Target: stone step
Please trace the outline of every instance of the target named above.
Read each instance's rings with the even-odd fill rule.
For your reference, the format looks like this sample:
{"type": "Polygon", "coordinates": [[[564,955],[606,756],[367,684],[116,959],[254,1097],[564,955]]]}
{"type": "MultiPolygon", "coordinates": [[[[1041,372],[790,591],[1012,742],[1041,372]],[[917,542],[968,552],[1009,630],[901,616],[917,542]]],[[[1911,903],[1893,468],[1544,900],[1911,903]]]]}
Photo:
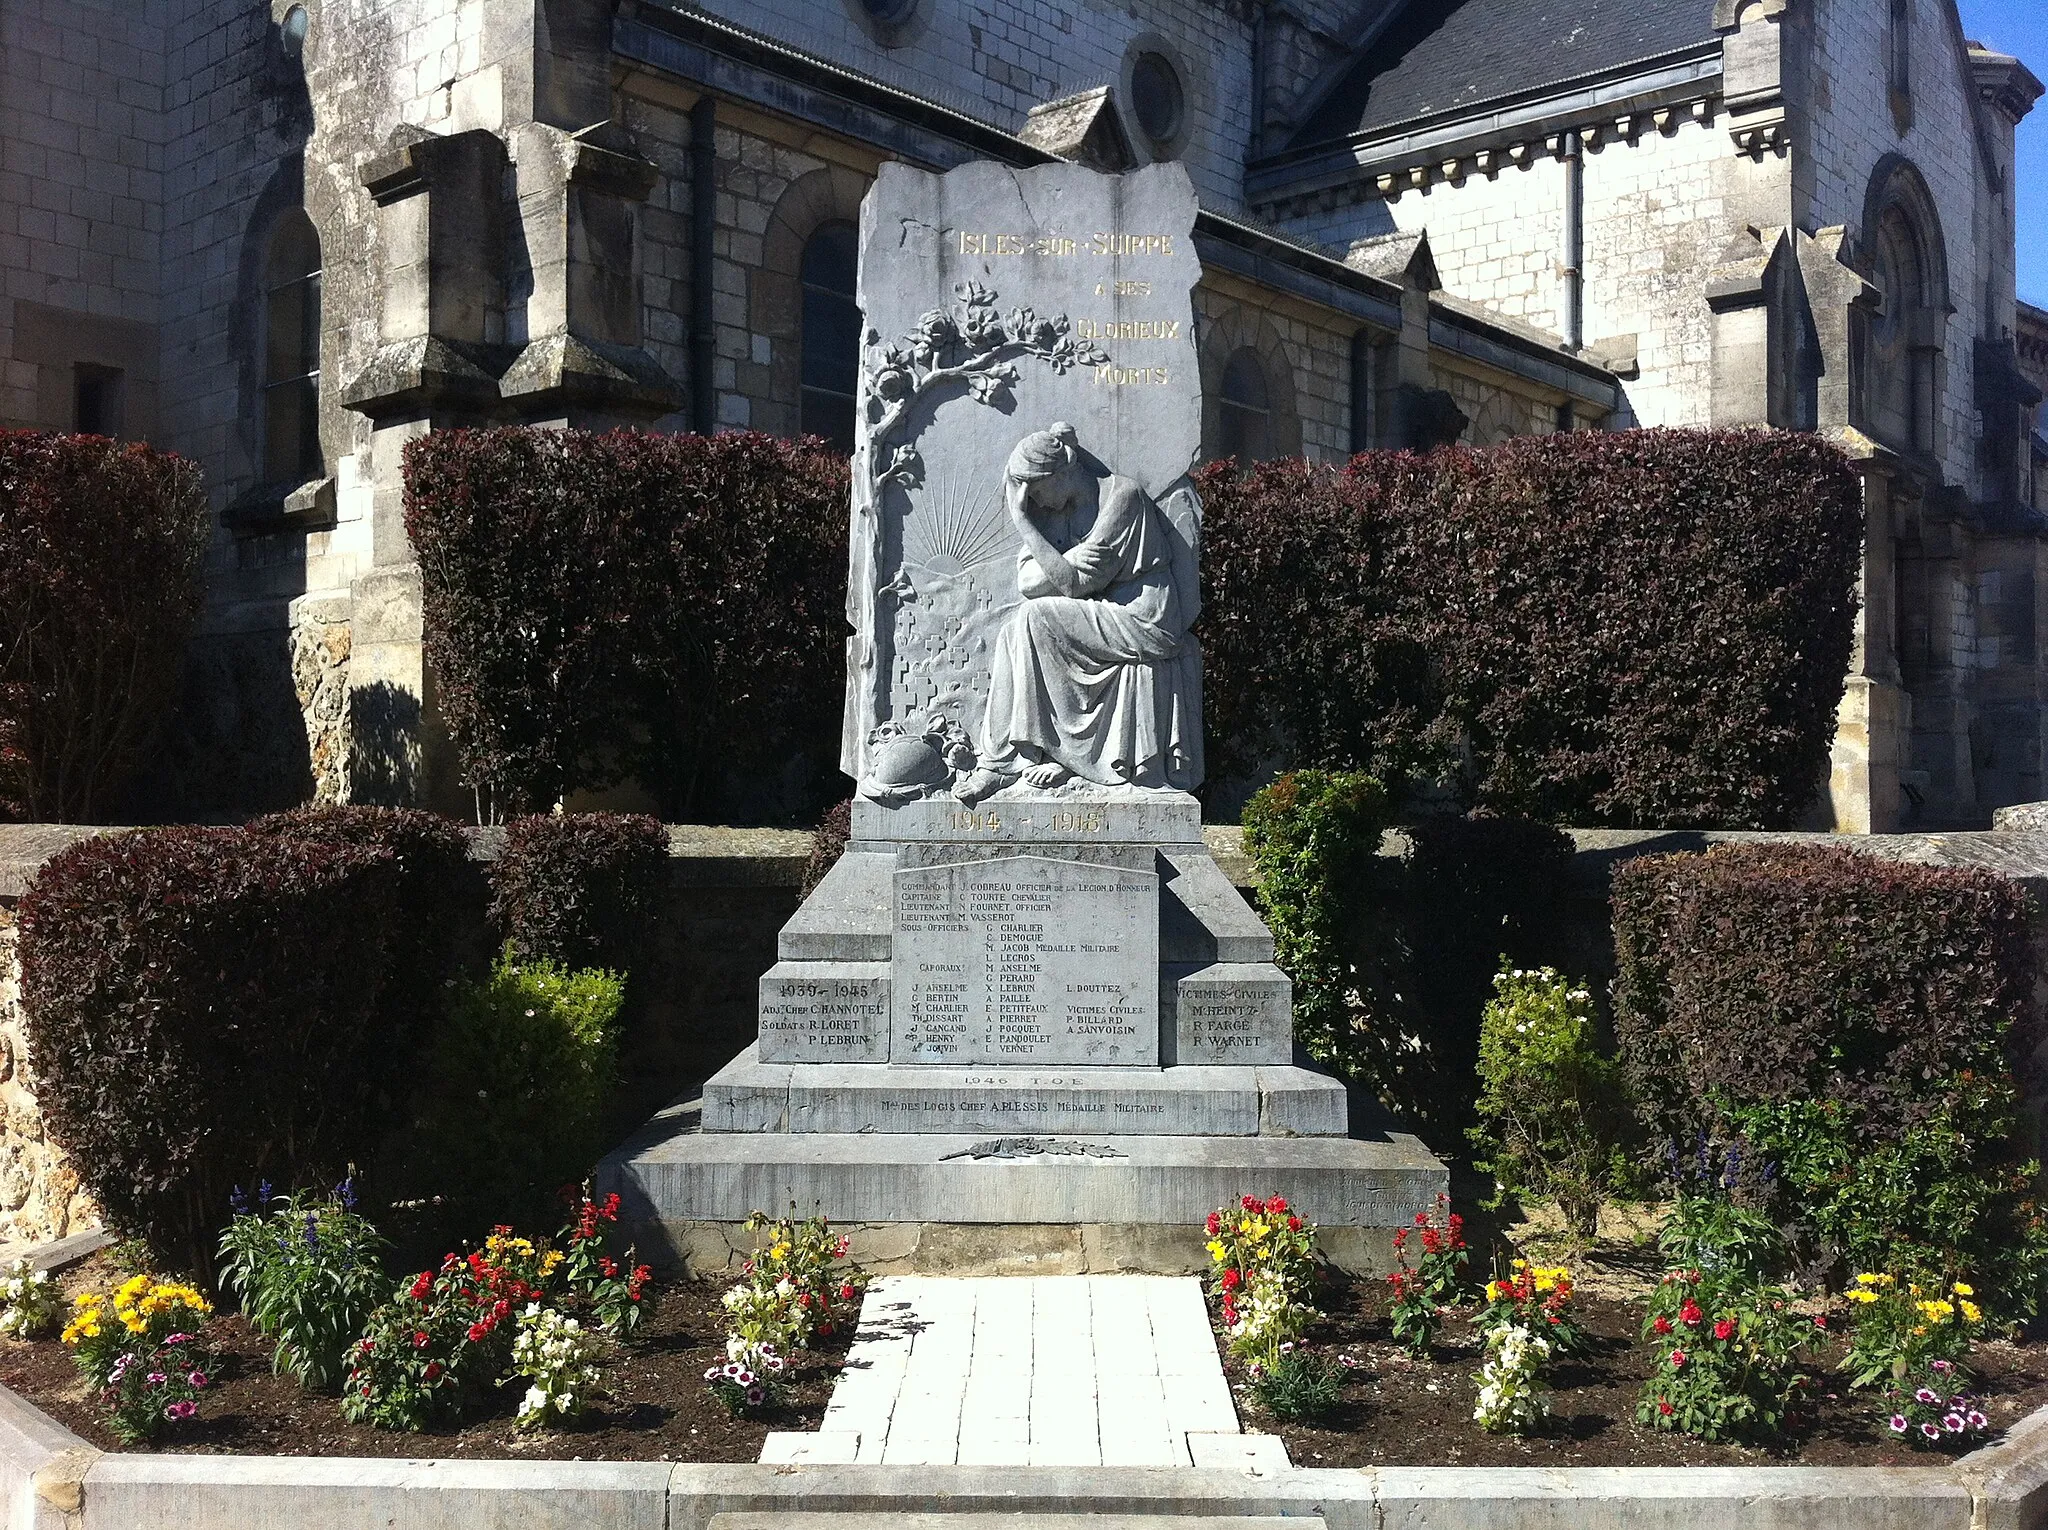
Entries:
{"type": "Polygon", "coordinates": [[[1195,1514],[1165,1515],[1130,1512],[1061,1513],[1052,1511],[968,1512],[843,1509],[835,1511],[813,1510],[729,1511],[712,1515],[706,1530],[1326,1530],[1321,1515],[1258,1516],[1206,1515],[1195,1514]]]}
{"type": "Polygon", "coordinates": [[[1345,1089],[1338,1080],[1292,1066],[1182,1065],[1158,1069],[1066,1066],[1007,1069],[896,1067],[883,1064],[764,1063],[751,1046],[704,1085],[703,1130],[723,1134],[935,1133],[1086,1133],[1100,1135],[1234,1136],[1344,1136],[1348,1122],[1345,1089]]]}
{"type": "Polygon", "coordinates": [[[1385,1269],[1392,1232],[1429,1207],[1448,1179],[1443,1164],[1412,1136],[1397,1133],[1368,1140],[1341,1138],[1105,1136],[1023,1139],[1063,1151],[975,1157],[995,1144],[975,1134],[749,1134],[699,1132],[680,1108],[601,1163],[597,1188],[622,1195],[622,1215],[644,1252],[670,1264],[716,1256],[718,1263],[755,1240],[737,1228],[753,1210],[821,1212],[855,1235],[856,1256],[873,1265],[883,1248],[917,1247],[931,1235],[954,1250],[953,1270],[1003,1266],[1014,1252],[1035,1248],[1059,1228],[1111,1248],[1127,1269],[1201,1268],[1202,1219],[1244,1194],[1279,1195],[1322,1229],[1321,1246],[1344,1269],[1385,1269]],[[959,1249],[967,1234],[981,1254],[966,1259],[959,1249]]]}

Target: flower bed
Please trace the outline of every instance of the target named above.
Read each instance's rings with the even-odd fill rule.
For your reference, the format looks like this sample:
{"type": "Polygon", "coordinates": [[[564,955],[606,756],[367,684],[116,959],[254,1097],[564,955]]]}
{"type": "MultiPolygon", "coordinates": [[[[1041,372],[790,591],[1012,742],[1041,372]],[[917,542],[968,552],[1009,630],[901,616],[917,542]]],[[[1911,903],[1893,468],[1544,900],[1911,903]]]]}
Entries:
{"type": "MultiPolygon", "coordinates": [[[[416,1433],[398,1433],[345,1421],[334,1399],[302,1391],[294,1379],[272,1373],[272,1345],[238,1315],[218,1315],[205,1329],[214,1367],[199,1416],[161,1434],[144,1448],[158,1452],[498,1459],[754,1461],[769,1430],[815,1428],[852,1335],[842,1331],[791,1357],[782,1408],[735,1418],[703,1383],[704,1371],[725,1359],[724,1336],[728,1320],[718,1284],[678,1282],[652,1288],[653,1314],[601,1374],[609,1396],[593,1403],[581,1418],[547,1429],[520,1428],[515,1418],[528,1387],[521,1380],[499,1387],[461,1421],[416,1433]]],[[[69,1352],[57,1342],[0,1338],[0,1382],[97,1447],[108,1450],[130,1449],[103,1425],[69,1352]]],[[[64,1294],[120,1283],[124,1271],[104,1252],[59,1277],[64,1294]]]]}
{"type": "MultiPolygon", "coordinates": [[[[1811,1370],[1821,1384],[1777,1445],[1713,1444],[1637,1424],[1638,1397],[1655,1361],[1638,1339],[1643,1310],[1641,1303],[1578,1293],[1574,1313],[1588,1336],[1587,1353],[1548,1366],[1550,1419],[1532,1435],[1490,1434],[1473,1420],[1484,1356],[1474,1310],[1449,1312],[1426,1358],[1415,1359],[1395,1340],[1384,1283],[1339,1281],[1319,1295],[1325,1315],[1311,1322],[1303,1337],[1309,1346],[1349,1360],[1336,1408],[1315,1425],[1279,1419],[1258,1408],[1244,1363],[1226,1360],[1245,1427],[1280,1434],[1296,1466],[1545,1466],[1940,1465],[1948,1456],[1914,1450],[1891,1435],[1867,1394],[1853,1394],[1834,1366],[1848,1348],[1840,1337],[1818,1350],[1811,1370]]],[[[1980,1404],[1994,1429],[2004,1429],[2048,1401],[2048,1346],[1981,1341],[1972,1355],[1980,1404]]]]}

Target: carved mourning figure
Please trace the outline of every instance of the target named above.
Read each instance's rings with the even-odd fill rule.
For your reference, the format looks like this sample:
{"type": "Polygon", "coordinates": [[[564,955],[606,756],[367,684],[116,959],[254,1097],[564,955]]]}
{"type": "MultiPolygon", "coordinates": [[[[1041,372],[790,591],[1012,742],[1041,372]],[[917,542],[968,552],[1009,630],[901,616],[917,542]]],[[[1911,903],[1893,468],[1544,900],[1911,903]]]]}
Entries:
{"type": "Polygon", "coordinates": [[[1061,421],[1018,442],[1004,468],[1003,501],[1021,543],[1017,558],[1018,603],[1003,626],[990,657],[990,690],[976,742],[977,768],[954,789],[969,804],[1019,780],[1035,788],[1054,788],[1076,777],[1096,784],[1185,789],[1199,781],[1199,658],[1187,632],[1194,610],[1184,542],[1157,505],[1138,484],[1109,470],[1081,450],[1073,427],[1061,421]]]}

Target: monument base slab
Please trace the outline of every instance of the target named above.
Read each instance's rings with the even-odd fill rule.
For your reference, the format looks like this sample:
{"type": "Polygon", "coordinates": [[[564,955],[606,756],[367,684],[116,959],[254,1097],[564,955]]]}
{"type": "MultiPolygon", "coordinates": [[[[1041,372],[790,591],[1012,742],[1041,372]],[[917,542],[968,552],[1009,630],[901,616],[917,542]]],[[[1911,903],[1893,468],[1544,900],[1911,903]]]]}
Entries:
{"type": "Polygon", "coordinates": [[[1356,1138],[1260,1136],[1050,1136],[997,1138],[965,1133],[729,1133],[700,1131],[695,1101],[664,1112],[599,1166],[598,1189],[621,1194],[623,1215],[647,1256],[703,1275],[725,1268],[720,1248],[751,1249],[754,1241],[737,1227],[751,1211],[822,1213],[856,1237],[856,1257],[877,1268],[977,1274],[1010,1268],[1060,1274],[1122,1268],[1167,1273],[1199,1266],[1206,1213],[1247,1194],[1282,1195],[1322,1229],[1320,1242],[1335,1264],[1364,1273],[1384,1270],[1392,1235],[1448,1187],[1446,1167],[1414,1137],[1396,1132],[1356,1138]]]}

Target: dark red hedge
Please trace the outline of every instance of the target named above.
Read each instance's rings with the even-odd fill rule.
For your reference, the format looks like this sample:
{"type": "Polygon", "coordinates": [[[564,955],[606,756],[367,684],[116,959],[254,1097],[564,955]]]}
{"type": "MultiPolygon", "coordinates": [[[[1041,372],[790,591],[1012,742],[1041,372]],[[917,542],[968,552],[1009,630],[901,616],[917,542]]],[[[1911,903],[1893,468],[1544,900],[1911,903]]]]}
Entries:
{"type": "Polygon", "coordinates": [[[423,572],[426,645],[443,711],[470,780],[500,812],[549,808],[572,791],[635,778],[654,790],[671,820],[747,811],[749,802],[786,794],[791,769],[826,781],[836,765],[846,559],[847,465],[817,441],[790,442],[751,432],[703,436],[512,428],[436,432],[408,445],[405,460],[407,528],[423,572]]]}
{"type": "Polygon", "coordinates": [[[474,944],[459,921],[467,879],[462,834],[420,814],[353,808],[339,818],[300,813],[245,829],[201,827],[155,829],[94,838],[68,848],[45,864],[19,907],[25,1034],[50,1132],[112,1221],[182,1269],[205,1275],[232,1186],[265,1175],[281,1187],[334,1183],[351,1160],[365,1162],[401,1119],[411,1063],[463,952],[474,944]]]}
{"type": "Polygon", "coordinates": [[[669,875],[668,834],[657,820],[644,815],[592,813],[525,815],[507,824],[503,852],[492,869],[492,919],[522,960],[546,959],[574,968],[600,966],[632,975],[647,962],[669,875]]]}
{"type": "Polygon", "coordinates": [[[121,811],[123,792],[176,692],[183,647],[201,601],[207,513],[198,466],[174,455],[95,436],[0,430],[0,815],[38,821],[103,822],[121,811]]]}
{"type": "Polygon", "coordinates": [[[1844,456],[1815,437],[1778,432],[1654,431],[1526,436],[1486,450],[1362,454],[1340,469],[1293,461],[1203,470],[1206,700],[1212,776],[1253,776],[1276,763],[1364,768],[1387,779],[1449,784],[1471,806],[1559,823],[1777,828],[1793,823],[1821,788],[1851,642],[1862,528],[1858,480],[1844,456]]]}

